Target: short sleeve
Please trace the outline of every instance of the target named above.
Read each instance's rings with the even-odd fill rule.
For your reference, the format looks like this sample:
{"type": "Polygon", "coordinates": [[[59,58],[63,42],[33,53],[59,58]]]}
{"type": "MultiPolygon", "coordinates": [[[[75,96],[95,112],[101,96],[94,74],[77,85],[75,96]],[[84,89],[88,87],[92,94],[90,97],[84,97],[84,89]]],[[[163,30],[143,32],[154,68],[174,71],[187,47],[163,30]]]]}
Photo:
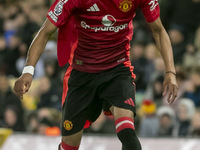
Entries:
{"type": "Polygon", "coordinates": [[[50,8],[48,12],[47,17],[55,26],[59,27],[63,25],[68,19],[72,14],[74,10],[80,6],[80,0],[55,0],[55,1],[50,8]]]}
{"type": "Polygon", "coordinates": [[[155,21],[160,15],[160,10],[158,0],[140,0],[140,7],[143,13],[146,20],[146,21],[150,23],[155,21]]]}

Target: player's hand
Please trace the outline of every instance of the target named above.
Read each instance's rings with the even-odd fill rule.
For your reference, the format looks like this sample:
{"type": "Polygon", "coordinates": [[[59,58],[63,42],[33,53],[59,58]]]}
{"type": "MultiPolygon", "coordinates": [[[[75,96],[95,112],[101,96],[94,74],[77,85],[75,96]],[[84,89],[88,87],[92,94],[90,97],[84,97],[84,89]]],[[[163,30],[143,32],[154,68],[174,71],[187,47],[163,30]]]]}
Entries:
{"type": "Polygon", "coordinates": [[[27,92],[28,92],[29,89],[31,85],[32,81],[32,75],[28,73],[24,73],[26,74],[21,75],[17,80],[15,83],[14,87],[14,91],[17,96],[21,99],[23,99],[23,95],[27,92]]]}
{"type": "Polygon", "coordinates": [[[178,92],[178,87],[176,79],[176,76],[174,74],[170,73],[169,73],[167,74],[166,74],[163,84],[163,96],[167,95],[167,100],[170,105],[174,102],[177,96],[178,92]]]}

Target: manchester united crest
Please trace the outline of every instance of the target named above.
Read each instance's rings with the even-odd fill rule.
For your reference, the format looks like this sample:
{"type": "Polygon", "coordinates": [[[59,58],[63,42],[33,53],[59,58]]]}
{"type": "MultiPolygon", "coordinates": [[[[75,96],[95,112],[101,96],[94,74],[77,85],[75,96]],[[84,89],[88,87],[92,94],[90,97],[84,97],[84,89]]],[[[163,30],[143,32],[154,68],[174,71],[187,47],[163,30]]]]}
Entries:
{"type": "Polygon", "coordinates": [[[73,125],[71,121],[67,120],[65,120],[63,124],[63,127],[67,130],[69,131],[70,130],[73,128],[73,125]]]}
{"type": "Polygon", "coordinates": [[[127,12],[132,8],[133,4],[132,5],[132,0],[121,0],[119,3],[119,7],[121,11],[126,12],[127,12]]]}

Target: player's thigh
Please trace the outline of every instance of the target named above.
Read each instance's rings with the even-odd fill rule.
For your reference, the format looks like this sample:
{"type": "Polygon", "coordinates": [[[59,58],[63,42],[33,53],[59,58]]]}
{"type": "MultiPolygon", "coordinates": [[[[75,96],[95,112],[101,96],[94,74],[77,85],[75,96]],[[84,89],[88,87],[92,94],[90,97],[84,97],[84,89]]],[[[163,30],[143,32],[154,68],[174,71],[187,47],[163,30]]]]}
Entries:
{"type": "Polygon", "coordinates": [[[116,118],[121,117],[131,117],[132,119],[133,114],[136,113],[135,100],[135,86],[132,80],[131,76],[117,78],[111,81],[113,82],[109,84],[107,84],[106,90],[102,93],[104,99],[103,106],[104,112],[108,113],[111,107],[112,112],[111,110],[112,113],[116,118]]]}
{"type": "Polygon", "coordinates": [[[128,117],[133,119],[134,114],[133,111],[129,110],[130,109],[121,108],[114,106],[113,105],[110,109],[113,115],[115,120],[116,120],[123,117],[128,117]]]}
{"type": "Polygon", "coordinates": [[[83,132],[83,130],[80,131],[74,134],[67,136],[62,136],[62,141],[68,145],[73,146],[79,146],[80,144],[83,132]]]}
{"type": "Polygon", "coordinates": [[[66,96],[64,104],[63,102],[62,115],[62,133],[63,141],[70,145],[72,142],[71,146],[72,145],[80,143],[81,135],[82,137],[83,128],[88,126],[91,122],[94,122],[101,112],[102,108],[101,100],[100,102],[96,94],[97,92],[98,87],[97,89],[95,82],[94,84],[94,76],[95,75],[77,71],[73,69],[71,73],[71,75],[68,82],[68,90],[66,96]]]}

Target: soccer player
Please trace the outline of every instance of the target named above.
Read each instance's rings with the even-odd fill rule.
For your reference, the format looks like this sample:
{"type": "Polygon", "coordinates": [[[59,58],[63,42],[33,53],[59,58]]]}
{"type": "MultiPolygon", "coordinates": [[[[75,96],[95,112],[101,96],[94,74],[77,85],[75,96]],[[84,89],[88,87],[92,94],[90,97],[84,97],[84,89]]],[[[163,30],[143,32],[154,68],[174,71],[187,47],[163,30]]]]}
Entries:
{"type": "MultiPolygon", "coordinates": [[[[58,29],[60,33],[64,32],[68,28],[63,28],[73,15],[74,16],[76,29],[78,34],[77,41],[77,46],[74,52],[72,63],[65,74],[63,86],[63,106],[62,129],[62,141],[59,147],[60,150],[78,150],[83,132],[83,128],[87,126],[96,120],[103,109],[106,114],[110,112],[114,115],[117,135],[122,144],[122,150],[141,150],[141,146],[135,132],[134,122],[135,108],[135,90],[133,68],[129,60],[129,51],[130,47],[129,42],[131,40],[133,32],[132,20],[135,15],[135,10],[140,7],[147,22],[152,30],[155,40],[165,63],[166,71],[165,79],[163,85],[164,90],[163,94],[168,94],[168,102],[172,105],[177,95],[177,89],[176,74],[174,66],[171,44],[168,36],[159,18],[159,7],[158,0],[56,0],[49,10],[46,20],[30,46],[25,67],[20,78],[16,82],[14,88],[17,95],[22,98],[24,94],[28,91],[31,85],[34,68],[44,49],[50,35],[58,29]]],[[[62,42],[64,47],[66,42],[62,42]]],[[[69,37],[71,35],[63,35],[69,37]]],[[[59,40],[63,38],[62,36],[59,40]]]]}

